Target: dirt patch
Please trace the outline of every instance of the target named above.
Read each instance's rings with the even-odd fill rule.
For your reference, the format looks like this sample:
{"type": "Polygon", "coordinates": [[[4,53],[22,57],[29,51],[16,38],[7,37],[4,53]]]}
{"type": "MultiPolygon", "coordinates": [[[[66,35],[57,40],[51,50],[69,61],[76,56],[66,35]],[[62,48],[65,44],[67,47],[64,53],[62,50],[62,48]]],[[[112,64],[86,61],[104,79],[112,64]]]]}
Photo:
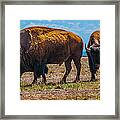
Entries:
{"type": "Polygon", "coordinates": [[[68,77],[67,78],[67,84],[63,84],[61,85],[57,83],[62,79],[62,78],[65,72],[65,67],[63,63],[61,66],[60,66],[56,64],[47,65],[49,70],[47,76],[46,75],[47,81],[47,85],[45,85],[41,84],[41,78],[38,79],[38,83],[39,84],[35,85],[24,87],[24,85],[29,85],[32,83],[33,79],[33,73],[29,72],[28,73],[24,73],[21,78],[21,87],[20,92],[21,100],[99,100],[100,98],[100,70],[97,71],[96,77],[96,81],[94,82],[90,82],[91,76],[88,64],[88,60],[87,57],[82,57],[81,61],[82,65],[81,68],[80,81],[77,83],[71,83],[75,80],[76,74],[76,69],[74,64],[72,61],[72,69],[68,77]]]}

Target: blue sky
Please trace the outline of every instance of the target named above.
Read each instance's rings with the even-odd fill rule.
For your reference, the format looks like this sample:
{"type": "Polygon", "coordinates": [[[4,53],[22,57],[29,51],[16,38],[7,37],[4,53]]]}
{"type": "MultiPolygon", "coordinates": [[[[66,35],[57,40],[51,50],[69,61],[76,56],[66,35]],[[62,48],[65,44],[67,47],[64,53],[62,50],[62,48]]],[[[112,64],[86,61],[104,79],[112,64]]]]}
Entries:
{"type": "MultiPolygon", "coordinates": [[[[20,29],[21,29],[33,26],[44,26],[52,28],[58,28],[73,32],[74,33],[81,37],[83,39],[84,43],[88,43],[89,38],[92,32],[94,32],[96,30],[100,30],[100,20],[21,20],[20,23],[20,29]]],[[[83,54],[84,56],[86,55],[85,50],[84,48],[83,54]]]]}

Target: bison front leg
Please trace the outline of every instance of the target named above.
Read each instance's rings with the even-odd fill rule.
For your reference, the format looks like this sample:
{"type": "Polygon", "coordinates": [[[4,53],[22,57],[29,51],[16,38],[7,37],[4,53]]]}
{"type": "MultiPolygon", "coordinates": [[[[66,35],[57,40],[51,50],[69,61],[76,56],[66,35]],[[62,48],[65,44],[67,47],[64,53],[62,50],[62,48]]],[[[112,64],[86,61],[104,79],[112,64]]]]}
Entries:
{"type": "Polygon", "coordinates": [[[95,81],[96,79],[95,78],[96,70],[95,70],[92,68],[90,68],[91,76],[91,81],[95,81]]]}
{"type": "Polygon", "coordinates": [[[95,69],[94,63],[91,56],[90,57],[90,53],[88,53],[88,57],[90,70],[91,74],[91,81],[95,81],[95,72],[96,74],[95,69]]]}
{"type": "Polygon", "coordinates": [[[37,75],[34,71],[34,79],[32,83],[33,84],[37,84],[37,75]]]}
{"type": "Polygon", "coordinates": [[[72,59],[70,58],[69,57],[67,61],[65,61],[65,63],[66,71],[62,79],[63,80],[59,82],[62,84],[63,83],[66,83],[66,79],[71,70],[72,69],[71,64],[72,59]]]}
{"type": "Polygon", "coordinates": [[[42,65],[42,74],[43,82],[46,86],[46,78],[45,74],[49,73],[48,72],[48,69],[46,65],[42,65]]]}
{"type": "Polygon", "coordinates": [[[34,65],[34,79],[32,83],[32,84],[36,84],[37,83],[38,71],[38,67],[39,67],[37,63],[34,65]]]}
{"type": "Polygon", "coordinates": [[[91,81],[95,81],[95,74],[91,72],[91,81]]]}
{"type": "Polygon", "coordinates": [[[89,60],[89,63],[91,75],[91,81],[95,81],[95,77],[96,71],[94,65],[95,64],[91,64],[93,63],[89,60]]]}

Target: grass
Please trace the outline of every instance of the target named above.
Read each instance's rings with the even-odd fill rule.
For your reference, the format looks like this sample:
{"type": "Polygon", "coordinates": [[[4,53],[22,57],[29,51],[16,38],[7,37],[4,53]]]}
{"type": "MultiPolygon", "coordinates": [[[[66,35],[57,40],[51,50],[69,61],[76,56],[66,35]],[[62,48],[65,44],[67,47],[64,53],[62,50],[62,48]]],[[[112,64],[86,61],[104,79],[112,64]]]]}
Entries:
{"type": "Polygon", "coordinates": [[[67,79],[67,84],[58,84],[59,80],[60,81],[64,74],[65,70],[64,64],[60,65],[62,66],[56,65],[48,65],[49,70],[47,76],[47,85],[41,84],[41,79],[38,79],[38,84],[30,86],[29,86],[31,84],[33,80],[33,73],[24,73],[24,74],[21,79],[21,85],[20,90],[21,100],[100,100],[100,72],[99,70],[96,76],[96,80],[95,82],[91,82],[90,79],[90,73],[87,59],[82,58],[82,67],[81,71],[80,82],[76,83],[73,83],[74,80],[76,75],[76,69],[73,63],[72,64],[72,69],[70,74],[67,79]],[[24,85],[28,85],[28,86],[24,87],[26,86],[24,85]]]}
{"type": "Polygon", "coordinates": [[[54,84],[43,85],[45,84],[35,85],[23,87],[21,87],[21,92],[28,91],[26,92],[40,91],[47,90],[62,89],[66,90],[67,89],[71,89],[82,90],[86,90],[84,89],[89,90],[87,89],[92,90],[94,90],[99,89],[99,85],[100,83],[99,82],[101,81],[97,81],[93,82],[86,82],[72,83],[60,84],[52,85],[54,84]]]}

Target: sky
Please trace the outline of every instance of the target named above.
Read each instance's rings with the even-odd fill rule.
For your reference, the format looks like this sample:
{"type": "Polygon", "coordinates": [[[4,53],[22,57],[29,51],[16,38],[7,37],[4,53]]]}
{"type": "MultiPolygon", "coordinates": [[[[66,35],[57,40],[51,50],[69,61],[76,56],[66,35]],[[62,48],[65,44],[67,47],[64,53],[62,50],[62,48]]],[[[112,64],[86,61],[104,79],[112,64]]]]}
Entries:
{"type": "MultiPolygon", "coordinates": [[[[73,32],[74,33],[81,37],[83,39],[84,45],[85,43],[87,44],[89,40],[90,36],[92,33],[93,32],[97,30],[100,30],[100,20],[20,20],[20,29],[22,29],[33,26],[45,26],[51,28],[58,28],[73,32]]],[[[84,48],[83,52],[83,56],[86,56],[86,53],[84,48]]]]}

